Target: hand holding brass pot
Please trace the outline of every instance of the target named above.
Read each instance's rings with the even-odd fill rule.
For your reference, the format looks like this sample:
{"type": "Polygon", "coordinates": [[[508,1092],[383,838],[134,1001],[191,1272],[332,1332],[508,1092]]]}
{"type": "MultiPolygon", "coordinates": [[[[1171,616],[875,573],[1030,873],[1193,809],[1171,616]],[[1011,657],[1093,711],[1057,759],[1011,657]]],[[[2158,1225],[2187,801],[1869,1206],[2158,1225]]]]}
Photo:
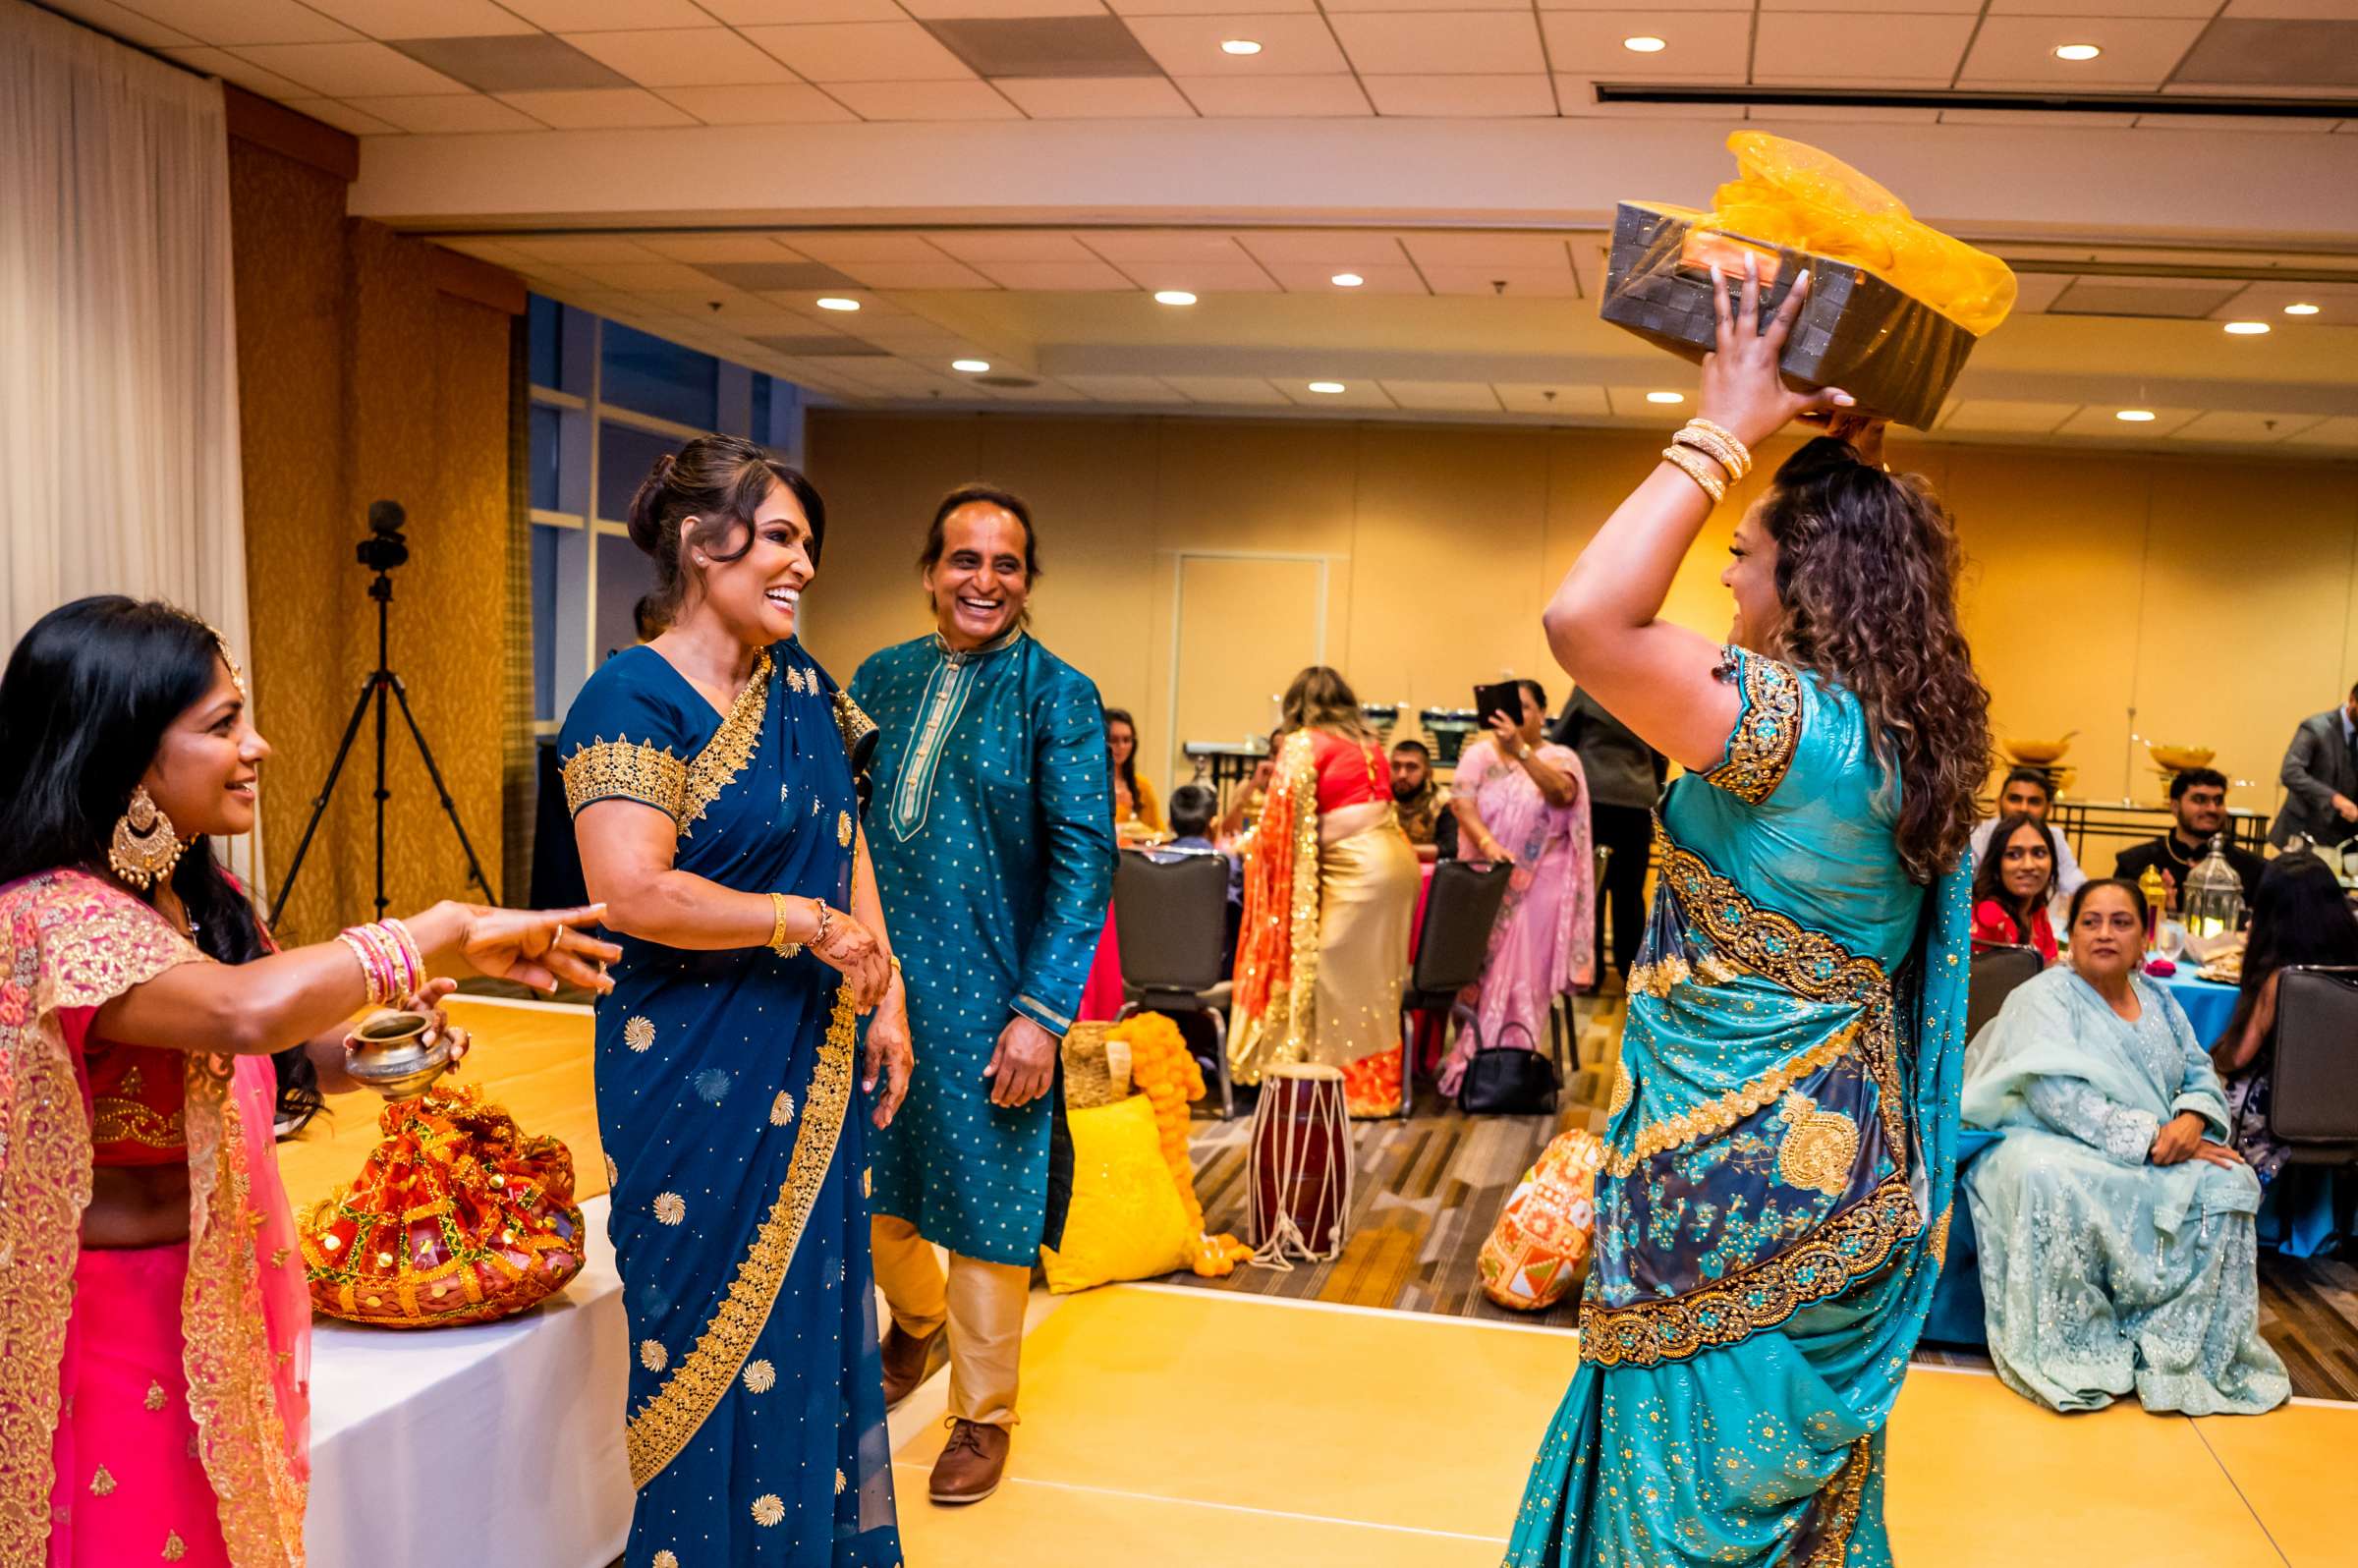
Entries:
{"type": "Polygon", "coordinates": [[[468,1045],[467,1032],[450,1026],[438,1009],[432,1011],[385,1010],[367,1017],[346,1039],[346,1070],[352,1078],[375,1091],[389,1102],[419,1097],[462,1057],[468,1045]]]}

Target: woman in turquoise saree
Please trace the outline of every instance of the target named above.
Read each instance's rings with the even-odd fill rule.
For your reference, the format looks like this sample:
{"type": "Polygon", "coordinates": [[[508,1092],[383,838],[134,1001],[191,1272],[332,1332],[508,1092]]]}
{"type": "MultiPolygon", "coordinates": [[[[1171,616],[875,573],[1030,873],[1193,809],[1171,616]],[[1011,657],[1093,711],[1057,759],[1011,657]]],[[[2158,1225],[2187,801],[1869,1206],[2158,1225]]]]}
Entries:
{"type": "Polygon", "coordinates": [[[1844,394],[1787,389],[1776,357],[1806,291],[1805,278],[1764,330],[1752,280],[1732,314],[1725,287],[1695,420],[1576,561],[1545,615],[1552,650],[1584,688],[1685,768],[1657,814],[1659,888],[1637,967],[1596,1201],[1596,1253],[1582,1311],[1581,1365],[1540,1451],[1505,1558],[1513,1568],[1660,1568],[1674,1564],[1878,1566],[1891,1561],[1881,1519],[1883,1429],[1933,1293],[1950,1200],[1969,913],[1963,857],[1988,752],[1986,700],[1955,623],[1953,534],[1926,488],[1880,468],[1880,426],[1847,414],[1844,394]],[[1657,619],[1674,574],[1723,490],[1750,471],[1750,446],[1809,413],[1828,415],[1845,437],[1805,444],[1736,530],[1725,582],[1736,597],[1736,625],[1725,646],[1657,619]]]}
{"type": "Polygon", "coordinates": [[[596,1015],[594,1075],[631,1343],[626,1445],[637,1500],[627,1556],[629,1568],[897,1568],[900,1560],[870,1269],[865,1112],[883,1126],[905,1091],[909,1061],[905,1016],[860,831],[852,750],[866,735],[860,715],[793,637],[801,594],[815,570],[824,512],[809,483],[745,441],[707,437],[659,462],[634,505],[632,536],[654,556],[673,623],[656,642],[616,654],[586,685],[565,722],[558,754],[588,883],[607,892],[607,924],[624,952],[596,1015]],[[855,1090],[856,1015],[874,1007],[863,1083],[855,1090]]]}

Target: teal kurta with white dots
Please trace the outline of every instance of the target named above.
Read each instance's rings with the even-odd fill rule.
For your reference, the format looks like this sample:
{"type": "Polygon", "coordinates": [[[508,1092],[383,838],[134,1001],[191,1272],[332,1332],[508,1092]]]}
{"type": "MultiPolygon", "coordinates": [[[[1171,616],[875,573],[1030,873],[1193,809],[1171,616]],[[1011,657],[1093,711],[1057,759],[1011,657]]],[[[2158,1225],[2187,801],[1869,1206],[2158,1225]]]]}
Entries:
{"type": "Polygon", "coordinates": [[[981,1260],[1029,1264],[1038,1258],[1046,1206],[1052,1105],[1048,1096],[1015,1109],[991,1105],[985,1071],[1002,1029],[1019,1013],[1060,1037],[1071,1026],[1103,925],[1116,855],[1101,699],[1091,680],[1020,631],[982,650],[956,654],[931,636],[878,651],[859,668],[850,694],[879,729],[867,832],[894,949],[903,962],[917,1063],[906,1103],[875,1146],[873,1210],[911,1221],[927,1240],[981,1260]]]}

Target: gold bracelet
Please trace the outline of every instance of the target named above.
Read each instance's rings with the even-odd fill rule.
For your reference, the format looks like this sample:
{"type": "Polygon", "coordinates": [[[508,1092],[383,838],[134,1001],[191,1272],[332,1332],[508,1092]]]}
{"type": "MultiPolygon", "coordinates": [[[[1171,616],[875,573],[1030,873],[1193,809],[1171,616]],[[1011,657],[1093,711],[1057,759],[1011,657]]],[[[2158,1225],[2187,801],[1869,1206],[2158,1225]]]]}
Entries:
{"type": "Polygon", "coordinates": [[[767,946],[782,958],[793,958],[801,952],[802,944],[788,941],[786,935],[788,913],[788,902],[785,895],[774,891],[769,894],[773,907],[773,929],[767,946]]]}
{"type": "Polygon", "coordinates": [[[1741,480],[1749,471],[1749,457],[1738,447],[1716,435],[1690,425],[1676,432],[1672,438],[1673,444],[1696,451],[1715,462],[1727,475],[1731,481],[1741,480]]]}
{"type": "Polygon", "coordinates": [[[1662,450],[1661,456],[1682,471],[1702,488],[1714,506],[1724,500],[1725,480],[1716,473],[1709,460],[1686,448],[1673,445],[1662,450]]]}
{"type": "Polygon", "coordinates": [[[824,942],[829,932],[834,912],[832,908],[814,896],[811,900],[817,917],[817,926],[807,943],[815,950],[824,942]]]}
{"type": "Polygon", "coordinates": [[[1688,421],[1688,427],[1725,442],[1733,451],[1740,462],[1742,471],[1736,476],[1741,479],[1753,468],[1753,459],[1746,444],[1731,431],[1710,420],[1698,417],[1688,421]]]}

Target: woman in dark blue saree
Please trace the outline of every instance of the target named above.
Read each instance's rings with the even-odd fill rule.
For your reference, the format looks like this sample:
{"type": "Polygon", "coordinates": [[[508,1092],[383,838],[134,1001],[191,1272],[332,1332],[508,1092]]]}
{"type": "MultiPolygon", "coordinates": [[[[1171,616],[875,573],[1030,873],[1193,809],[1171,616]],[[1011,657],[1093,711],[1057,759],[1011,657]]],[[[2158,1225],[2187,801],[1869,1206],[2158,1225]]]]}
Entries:
{"type": "Polygon", "coordinates": [[[707,437],[659,462],[635,502],[631,536],[654,557],[674,620],[657,642],[614,655],[585,687],[565,722],[558,755],[589,884],[608,892],[608,925],[624,952],[595,1018],[595,1087],[632,1346],[626,1440],[637,1503],[626,1561],[632,1567],[895,1568],[901,1563],[870,1283],[865,1113],[887,1123],[907,1084],[906,1020],[860,831],[853,759],[865,722],[791,634],[824,532],[823,508],[806,481],[744,441],[707,437]],[[857,1015],[874,1008],[864,1070],[855,1066],[857,1015]]]}

